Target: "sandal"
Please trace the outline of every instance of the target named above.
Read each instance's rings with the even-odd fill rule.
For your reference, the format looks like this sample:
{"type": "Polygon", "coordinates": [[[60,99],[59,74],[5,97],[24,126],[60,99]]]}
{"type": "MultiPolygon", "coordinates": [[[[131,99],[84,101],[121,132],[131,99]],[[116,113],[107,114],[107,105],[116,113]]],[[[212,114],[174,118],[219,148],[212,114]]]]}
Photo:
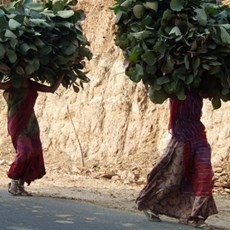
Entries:
{"type": "Polygon", "coordinates": [[[210,230],[214,229],[202,220],[199,221],[194,221],[190,223],[189,224],[194,227],[196,228],[208,230],[210,230]]]}
{"type": "Polygon", "coordinates": [[[32,196],[32,194],[26,191],[23,185],[18,185],[18,189],[19,195],[24,196],[32,196]]]}
{"type": "Polygon", "coordinates": [[[150,210],[146,211],[147,210],[143,211],[148,220],[154,222],[161,222],[161,220],[158,215],[154,213],[150,210]]]}
{"type": "Polygon", "coordinates": [[[16,180],[12,180],[12,182],[8,184],[8,192],[13,195],[15,196],[18,195],[18,181],[16,180]]]}
{"type": "Polygon", "coordinates": [[[180,218],[178,224],[184,225],[188,225],[188,218],[180,218]]]}
{"type": "Polygon", "coordinates": [[[25,190],[23,185],[20,185],[18,181],[16,180],[12,180],[12,182],[8,184],[8,191],[11,195],[16,196],[31,196],[33,195],[25,190]]]}

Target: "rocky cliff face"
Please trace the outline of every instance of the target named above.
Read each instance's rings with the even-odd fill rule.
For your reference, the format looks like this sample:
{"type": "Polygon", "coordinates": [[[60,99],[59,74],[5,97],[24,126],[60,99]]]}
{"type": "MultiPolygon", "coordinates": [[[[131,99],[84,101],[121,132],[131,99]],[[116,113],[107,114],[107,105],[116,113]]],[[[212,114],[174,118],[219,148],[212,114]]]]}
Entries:
{"type": "MultiPolygon", "coordinates": [[[[79,7],[85,10],[87,17],[83,25],[86,35],[91,43],[91,49],[94,54],[93,59],[86,65],[89,71],[90,84],[86,85],[84,90],[78,94],[74,93],[72,89],[67,90],[60,88],[56,94],[40,94],[35,110],[39,120],[45,158],[46,162],[53,161],[60,165],[65,161],[69,161],[72,168],[80,164],[82,152],[86,166],[94,164],[109,166],[113,169],[118,167],[124,170],[137,170],[144,177],[155,161],[162,153],[169,137],[167,130],[168,116],[168,104],[155,105],[148,100],[143,85],[131,82],[124,74],[123,57],[120,50],[114,46],[114,17],[113,12],[108,8],[115,2],[111,0],[79,0],[79,7]]],[[[213,111],[210,101],[205,101],[203,112],[203,121],[207,129],[207,136],[212,147],[213,155],[212,161],[217,174],[222,176],[221,184],[229,188],[230,154],[230,103],[223,104],[220,110],[213,111]]],[[[1,136],[0,143],[2,155],[10,153],[15,154],[6,131],[6,109],[3,96],[0,101],[1,111],[0,128],[1,136]]]]}

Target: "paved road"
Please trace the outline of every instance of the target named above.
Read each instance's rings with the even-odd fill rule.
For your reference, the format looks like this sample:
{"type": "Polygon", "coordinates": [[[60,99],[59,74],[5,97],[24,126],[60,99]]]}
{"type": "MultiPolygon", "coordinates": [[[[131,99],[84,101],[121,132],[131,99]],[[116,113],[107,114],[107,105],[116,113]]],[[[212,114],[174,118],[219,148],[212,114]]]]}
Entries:
{"type": "Polygon", "coordinates": [[[3,230],[75,230],[149,230],[190,230],[195,229],[191,227],[178,225],[171,222],[167,222],[155,223],[147,221],[143,215],[99,207],[94,205],[84,203],[73,200],[60,199],[56,198],[47,198],[34,196],[32,197],[16,197],[12,196],[2,189],[0,191],[0,229],[3,230]]]}

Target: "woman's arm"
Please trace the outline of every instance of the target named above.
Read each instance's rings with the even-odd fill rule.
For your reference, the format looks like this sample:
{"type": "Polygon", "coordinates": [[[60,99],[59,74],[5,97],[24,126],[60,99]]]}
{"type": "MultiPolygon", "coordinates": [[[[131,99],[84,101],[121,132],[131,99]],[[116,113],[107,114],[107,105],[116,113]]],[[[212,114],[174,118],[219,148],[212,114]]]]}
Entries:
{"type": "Polygon", "coordinates": [[[36,84],[36,87],[38,91],[43,92],[54,93],[58,88],[62,81],[64,77],[64,74],[62,74],[59,78],[52,86],[48,86],[41,84],[40,84],[36,82],[33,84],[36,84]]]}
{"type": "Polygon", "coordinates": [[[8,80],[7,82],[2,83],[4,82],[0,82],[0,89],[3,90],[9,90],[10,86],[11,88],[11,84],[8,80]]]}

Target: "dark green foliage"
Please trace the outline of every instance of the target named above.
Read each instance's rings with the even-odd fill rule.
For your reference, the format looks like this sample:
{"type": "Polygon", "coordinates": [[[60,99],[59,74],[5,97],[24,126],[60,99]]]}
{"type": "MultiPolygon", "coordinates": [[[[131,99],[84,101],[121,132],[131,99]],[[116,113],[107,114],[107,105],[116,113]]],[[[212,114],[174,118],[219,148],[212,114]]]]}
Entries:
{"type": "Polygon", "coordinates": [[[0,7],[0,79],[10,79],[15,86],[20,86],[21,79],[25,76],[30,77],[37,81],[46,82],[52,85],[63,72],[65,76],[62,83],[66,88],[73,86],[74,91],[78,92],[83,82],[89,82],[88,78],[83,70],[85,66],[84,59],[92,59],[92,54],[88,47],[89,43],[87,39],[83,34],[80,22],[86,18],[82,10],[72,10],[70,5],[76,3],[73,1],[49,0],[36,3],[31,0],[19,0],[0,7]]]}
{"type": "Polygon", "coordinates": [[[115,44],[122,49],[125,59],[129,64],[126,69],[126,74],[135,82],[142,82],[150,86],[149,97],[155,103],[163,103],[168,97],[184,100],[186,97],[186,89],[193,88],[197,88],[207,95],[212,101],[213,107],[216,109],[222,106],[220,100],[227,101],[230,99],[230,26],[230,11],[229,7],[212,1],[198,0],[137,0],[116,0],[116,2],[111,8],[114,12],[116,16],[116,22],[117,29],[115,35],[115,44]]]}

